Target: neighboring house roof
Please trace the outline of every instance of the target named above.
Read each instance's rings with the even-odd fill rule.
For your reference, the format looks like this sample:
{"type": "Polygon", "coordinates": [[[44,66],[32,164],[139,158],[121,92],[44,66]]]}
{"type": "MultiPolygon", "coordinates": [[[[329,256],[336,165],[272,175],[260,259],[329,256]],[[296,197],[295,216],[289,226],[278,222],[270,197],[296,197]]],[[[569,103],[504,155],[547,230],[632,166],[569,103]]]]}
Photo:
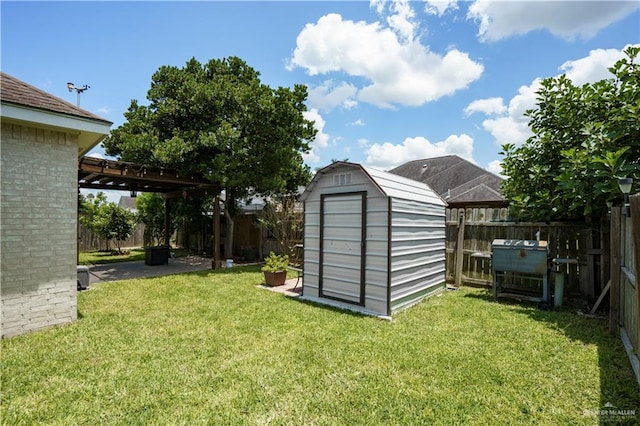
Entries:
{"type": "Polygon", "coordinates": [[[391,173],[363,166],[359,164],[347,162],[335,162],[318,171],[310,183],[300,197],[301,202],[305,200],[313,190],[318,181],[325,175],[334,171],[334,169],[344,167],[360,169],[383,194],[389,197],[394,198],[406,199],[433,204],[445,206],[447,204],[426,184],[391,173]]]}
{"type": "Polygon", "coordinates": [[[1,71],[0,74],[0,100],[2,105],[1,116],[5,119],[11,119],[55,128],[70,129],[80,132],[79,139],[79,156],[83,155],[104,139],[113,123],[92,113],[54,96],[1,71]]]}
{"type": "Polygon", "coordinates": [[[455,155],[417,160],[406,163],[389,171],[391,173],[422,182],[428,185],[450,204],[506,203],[506,199],[502,195],[500,189],[502,178],[479,167],[474,164],[455,155]]]}
{"type": "Polygon", "coordinates": [[[119,200],[118,206],[134,212],[137,211],[136,203],[136,199],[135,197],[125,196],[121,196],[119,200]]]}
{"type": "MultiPolygon", "coordinates": [[[[271,196],[266,196],[254,195],[244,199],[238,200],[239,205],[243,214],[255,214],[261,212],[264,208],[267,202],[271,201],[275,197],[271,196]]],[[[297,193],[297,197],[305,191],[305,186],[298,186],[297,193]]],[[[222,191],[220,196],[221,200],[226,200],[226,195],[225,191],[222,191]]]]}

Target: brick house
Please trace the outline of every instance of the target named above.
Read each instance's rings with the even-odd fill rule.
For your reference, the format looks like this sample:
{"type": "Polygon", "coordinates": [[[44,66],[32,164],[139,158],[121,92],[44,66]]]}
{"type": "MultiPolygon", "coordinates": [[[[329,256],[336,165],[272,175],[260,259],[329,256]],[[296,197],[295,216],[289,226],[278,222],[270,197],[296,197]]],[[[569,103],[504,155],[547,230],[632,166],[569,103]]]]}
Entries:
{"type": "Polygon", "coordinates": [[[0,145],[0,213],[1,219],[0,292],[1,298],[0,329],[2,338],[70,322],[77,320],[77,237],[78,159],[107,137],[112,123],[102,118],[25,83],[5,73],[0,72],[0,112],[1,122],[0,145]]]}

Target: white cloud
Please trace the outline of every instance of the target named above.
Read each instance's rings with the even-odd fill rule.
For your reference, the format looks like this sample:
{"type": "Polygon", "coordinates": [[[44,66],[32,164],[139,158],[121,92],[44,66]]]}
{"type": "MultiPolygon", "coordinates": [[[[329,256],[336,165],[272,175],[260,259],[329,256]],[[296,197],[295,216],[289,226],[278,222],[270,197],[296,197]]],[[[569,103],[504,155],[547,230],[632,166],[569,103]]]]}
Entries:
{"type": "Polygon", "coordinates": [[[392,29],[399,35],[402,40],[407,41],[412,41],[414,38],[414,32],[416,25],[411,21],[415,17],[415,13],[407,0],[397,0],[391,3],[390,10],[394,13],[387,17],[387,22],[392,29]]]}
{"type": "Polygon", "coordinates": [[[334,140],[331,141],[331,145],[334,146],[338,145],[343,139],[344,141],[344,137],[340,136],[338,136],[332,139],[334,140]]]}
{"type": "Polygon", "coordinates": [[[287,67],[302,67],[311,75],[325,74],[339,72],[364,79],[364,86],[357,93],[357,100],[388,108],[394,105],[419,106],[453,93],[466,87],[479,78],[483,71],[483,65],[470,59],[467,53],[452,49],[443,55],[431,51],[416,41],[404,41],[404,36],[399,37],[396,31],[377,22],[371,23],[344,20],[339,14],[329,14],[322,17],[315,23],[307,24],[297,37],[297,45],[287,67]]]}
{"type": "Polygon", "coordinates": [[[382,14],[383,13],[386,2],[386,0],[370,0],[370,8],[375,9],[378,14],[382,14]]]}
{"type": "Polygon", "coordinates": [[[540,86],[540,79],[536,79],[528,86],[521,86],[517,95],[510,100],[508,108],[503,111],[504,115],[499,115],[494,118],[484,120],[482,124],[483,128],[493,136],[497,145],[501,146],[508,143],[519,145],[525,142],[532,134],[528,125],[529,119],[523,115],[527,110],[535,107],[536,103],[536,92],[540,86]]]}
{"type": "Polygon", "coordinates": [[[303,117],[306,119],[314,122],[314,127],[317,131],[316,137],[310,144],[310,152],[302,155],[304,160],[307,164],[313,164],[319,162],[320,158],[317,151],[328,147],[330,136],[324,132],[325,121],[316,108],[310,110],[303,112],[303,117]]]}
{"type": "Polygon", "coordinates": [[[354,99],[358,89],[353,85],[346,82],[342,82],[337,84],[332,80],[327,80],[318,86],[308,89],[308,103],[311,108],[316,108],[323,111],[328,111],[338,106],[349,109],[358,104],[354,99]]]}
{"type": "Polygon", "coordinates": [[[486,170],[499,176],[503,177],[502,172],[501,161],[499,160],[495,160],[490,162],[486,168],[486,170]]]}
{"type": "Polygon", "coordinates": [[[425,11],[430,14],[434,15],[441,16],[449,9],[456,10],[457,8],[457,0],[424,0],[425,4],[425,11]]]}
{"type": "Polygon", "coordinates": [[[466,107],[464,111],[467,115],[471,115],[475,112],[481,112],[487,115],[498,115],[504,113],[507,109],[501,97],[494,97],[492,98],[482,99],[476,100],[472,102],[466,107]]]}
{"type": "Polygon", "coordinates": [[[536,103],[536,92],[540,89],[541,79],[537,78],[528,86],[521,86],[518,91],[518,94],[511,99],[509,103],[508,112],[509,115],[515,117],[522,117],[526,111],[535,107],[536,103]]]}
{"type": "Polygon", "coordinates": [[[473,148],[473,139],[469,136],[465,134],[459,135],[451,135],[444,140],[436,143],[432,143],[427,139],[423,137],[406,138],[401,144],[395,145],[391,143],[375,144],[371,145],[366,151],[366,164],[370,166],[385,169],[390,169],[406,162],[419,159],[436,157],[454,154],[473,162],[472,154],[473,148]]]}
{"type": "Polygon", "coordinates": [[[314,150],[312,147],[308,153],[304,154],[302,154],[303,160],[306,164],[316,164],[320,162],[320,158],[314,150]]]}
{"type": "Polygon", "coordinates": [[[511,144],[522,145],[532,133],[528,126],[528,119],[508,116],[498,118],[485,120],[482,124],[484,129],[491,133],[495,140],[495,142],[499,147],[507,143],[511,144]]]}
{"type": "Polygon", "coordinates": [[[370,144],[369,140],[365,138],[360,138],[362,139],[358,139],[358,146],[364,148],[364,147],[368,147],[370,144]]]}
{"type": "Polygon", "coordinates": [[[98,108],[97,112],[102,114],[107,115],[110,113],[110,108],[104,106],[99,108],[98,108]]]}
{"type": "Polygon", "coordinates": [[[314,127],[317,131],[316,137],[312,143],[313,146],[321,148],[327,148],[329,140],[329,135],[323,132],[325,124],[325,122],[323,118],[320,114],[317,109],[311,109],[303,113],[304,118],[311,121],[314,121],[314,127]]]}
{"type": "Polygon", "coordinates": [[[571,61],[567,61],[559,67],[559,70],[566,74],[569,79],[576,85],[580,85],[613,77],[608,68],[610,67],[625,56],[623,51],[615,49],[597,49],[591,51],[587,57],[571,61]]]}
{"type": "Polygon", "coordinates": [[[481,40],[488,41],[497,41],[515,35],[520,35],[536,30],[544,29],[557,36],[567,39],[572,39],[576,37],[588,38],[594,36],[597,32],[628,15],[638,8],[640,3],[633,1],[508,1],[476,0],[469,8],[467,18],[479,21],[480,25],[478,35],[481,40]]]}
{"type": "Polygon", "coordinates": [[[415,43],[404,47],[402,54],[405,58],[398,57],[399,63],[375,70],[375,74],[371,75],[373,83],[361,89],[358,96],[360,100],[382,107],[391,107],[393,103],[409,106],[420,106],[427,102],[436,100],[466,87],[472,82],[478,79],[483,71],[483,66],[472,61],[467,54],[454,49],[443,56],[430,52],[420,45],[415,43]]]}
{"type": "Polygon", "coordinates": [[[365,126],[365,122],[363,120],[359,119],[349,124],[352,126],[356,126],[360,127],[365,126]]]}
{"type": "MultiPolygon", "coordinates": [[[[536,107],[536,92],[540,89],[541,79],[537,78],[529,85],[520,87],[517,94],[510,101],[505,113],[483,121],[482,127],[494,137],[496,144],[500,146],[507,143],[512,143],[518,145],[523,143],[533,134],[528,125],[529,119],[523,115],[528,110],[536,107]]],[[[623,57],[623,50],[609,49],[599,49],[590,51],[589,56],[565,62],[558,68],[565,72],[575,85],[581,85],[587,83],[592,83],[613,76],[607,69],[614,65],[616,61],[623,57]]],[[[476,105],[472,112],[483,112],[488,115],[492,115],[490,109],[482,110],[476,106],[486,100],[478,100],[471,103],[464,111],[468,113],[472,105],[476,105]]]]}
{"type": "Polygon", "coordinates": [[[411,6],[411,3],[407,0],[370,0],[370,8],[374,9],[378,14],[386,18],[387,23],[392,30],[401,38],[406,41],[411,41],[414,37],[414,32],[418,26],[416,21],[414,21],[415,13],[411,6]],[[385,13],[385,9],[389,11],[385,13]]]}

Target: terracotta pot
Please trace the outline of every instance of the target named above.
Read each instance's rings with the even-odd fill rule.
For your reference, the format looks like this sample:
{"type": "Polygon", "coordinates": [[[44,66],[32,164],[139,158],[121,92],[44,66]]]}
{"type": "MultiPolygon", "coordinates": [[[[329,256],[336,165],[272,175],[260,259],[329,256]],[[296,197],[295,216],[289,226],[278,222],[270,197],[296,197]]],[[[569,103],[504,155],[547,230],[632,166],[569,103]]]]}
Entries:
{"type": "Polygon", "coordinates": [[[270,286],[279,286],[284,284],[286,280],[287,275],[287,271],[267,272],[263,271],[265,279],[266,284],[270,286]]]}

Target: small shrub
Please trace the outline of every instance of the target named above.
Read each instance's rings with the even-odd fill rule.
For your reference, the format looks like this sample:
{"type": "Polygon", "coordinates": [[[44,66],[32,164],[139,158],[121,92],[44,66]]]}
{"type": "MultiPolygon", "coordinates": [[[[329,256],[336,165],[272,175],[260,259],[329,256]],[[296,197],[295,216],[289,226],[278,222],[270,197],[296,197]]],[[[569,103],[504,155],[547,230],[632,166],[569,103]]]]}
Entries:
{"type": "Polygon", "coordinates": [[[265,259],[265,266],[261,267],[263,272],[273,272],[286,271],[288,267],[289,259],[288,255],[277,255],[272,251],[265,259]]]}

